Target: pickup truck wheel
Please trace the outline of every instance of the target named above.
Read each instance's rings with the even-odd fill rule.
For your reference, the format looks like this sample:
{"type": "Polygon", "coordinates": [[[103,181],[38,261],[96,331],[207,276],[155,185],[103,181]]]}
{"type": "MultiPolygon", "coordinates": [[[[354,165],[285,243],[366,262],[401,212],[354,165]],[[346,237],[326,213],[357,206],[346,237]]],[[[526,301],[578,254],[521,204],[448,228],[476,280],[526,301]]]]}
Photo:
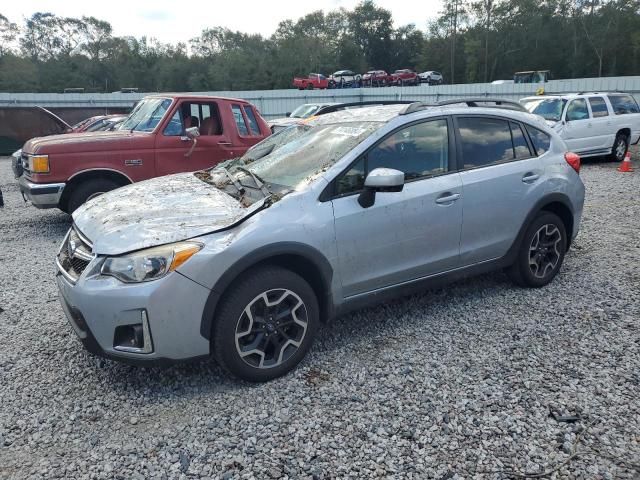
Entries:
{"type": "Polygon", "coordinates": [[[307,84],[307,89],[309,90],[313,90],[314,88],[313,84],[312,83],[308,83],[310,84],[307,84]]]}
{"type": "Polygon", "coordinates": [[[78,208],[87,201],[101,194],[118,188],[120,185],[112,180],[101,178],[96,178],[82,183],[75,187],[69,198],[66,211],[71,214],[78,208]]]}
{"type": "Polygon", "coordinates": [[[618,162],[622,162],[625,156],[628,149],[628,139],[626,134],[619,132],[616,136],[612,149],[612,153],[608,156],[610,161],[618,162]]]}
{"type": "Polygon", "coordinates": [[[511,279],[517,284],[523,287],[538,288],[546,285],[552,281],[558,272],[563,262],[567,247],[567,235],[564,224],[558,216],[550,212],[543,211],[538,214],[527,228],[514,263],[507,271],[511,279]]]}
{"type": "Polygon", "coordinates": [[[212,334],[212,348],[215,359],[227,372],[246,381],[263,382],[282,376],[291,370],[301,361],[312,344],[319,322],[319,307],[314,291],[302,277],[291,271],[277,266],[265,266],[247,272],[237,280],[224,296],[213,325],[212,334]]]}

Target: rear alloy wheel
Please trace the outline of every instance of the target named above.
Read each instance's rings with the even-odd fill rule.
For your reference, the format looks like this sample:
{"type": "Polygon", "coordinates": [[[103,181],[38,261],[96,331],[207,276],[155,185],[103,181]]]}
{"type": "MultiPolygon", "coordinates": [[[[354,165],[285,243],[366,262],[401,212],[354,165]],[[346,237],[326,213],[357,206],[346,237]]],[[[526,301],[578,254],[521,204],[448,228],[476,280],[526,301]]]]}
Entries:
{"type": "Polygon", "coordinates": [[[618,133],[616,136],[613,147],[612,148],[612,152],[609,157],[610,160],[616,162],[621,162],[623,161],[628,149],[628,139],[626,134],[622,133],[618,133]]]}
{"type": "Polygon", "coordinates": [[[267,381],[291,371],[304,357],[311,345],[319,322],[319,311],[316,296],[307,282],[294,272],[275,266],[268,266],[244,275],[232,288],[221,306],[214,323],[212,338],[214,355],[220,365],[232,374],[245,380],[257,382],[267,381]]]}
{"type": "Polygon", "coordinates": [[[562,220],[555,214],[548,212],[541,212],[528,227],[517,255],[516,260],[509,270],[510,276],[519,286],[539,288],[551,282],[558,272],[563,262],[567,246],[567,234],[562,220]]]}

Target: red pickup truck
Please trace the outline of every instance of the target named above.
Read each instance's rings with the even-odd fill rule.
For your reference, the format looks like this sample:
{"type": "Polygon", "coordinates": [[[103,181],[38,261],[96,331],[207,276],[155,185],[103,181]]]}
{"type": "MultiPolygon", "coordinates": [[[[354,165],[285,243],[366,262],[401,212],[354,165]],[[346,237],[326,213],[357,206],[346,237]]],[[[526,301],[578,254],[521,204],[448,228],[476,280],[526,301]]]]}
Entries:
{"type": "Polygon", "coordinates": [[[19,180],[20,191],[38,208],[58,208],[70,214],[90,198],[127,184],[155,177],[179,172],[194,171],[210,167],[222,161],[239,156],[271,133],[270,128],[254,106],[244,100],[203,96],[173,95],[153,95],[142,99],[117,131],[59,135],[31,139],[23,147],[21,156],[24,173],[19,180]]]}
{"type": "Polygon", "coordinates": [[[321,89],[328,89],[328,79],[324,75],[316,73],[311,73],[306,77],[295,77],[293,80],[293,86],[301,90],[306,89],[313,90],[314,88],[321,89]]]}

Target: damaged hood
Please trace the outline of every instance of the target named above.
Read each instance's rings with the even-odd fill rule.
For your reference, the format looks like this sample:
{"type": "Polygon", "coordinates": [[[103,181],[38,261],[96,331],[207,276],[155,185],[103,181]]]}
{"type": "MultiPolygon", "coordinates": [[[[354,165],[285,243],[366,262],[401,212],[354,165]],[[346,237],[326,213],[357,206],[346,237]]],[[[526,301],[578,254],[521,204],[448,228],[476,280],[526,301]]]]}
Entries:
{"type": "Polygon", "coordinates": [[[105,255],[116,255],[140,249],[184,240],[228,227],[242,220],[263,206],[264,199],[246,207],[233,197],[196,177],[193,173],[183,173],[153,179],[126,186],[104,194],[86,203],[73,214],[74,223],[81,233],[93,243],[93,253],[105,255]]]}

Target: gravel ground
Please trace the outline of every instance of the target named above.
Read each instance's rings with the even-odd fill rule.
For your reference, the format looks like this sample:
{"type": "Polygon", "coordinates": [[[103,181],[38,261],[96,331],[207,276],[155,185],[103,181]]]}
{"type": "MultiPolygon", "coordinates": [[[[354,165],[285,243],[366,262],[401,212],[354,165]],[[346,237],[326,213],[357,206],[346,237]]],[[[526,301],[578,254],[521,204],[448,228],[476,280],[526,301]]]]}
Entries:
{"type": "Polygon", "coordinates": [[[515,289],[501,273],[487,275],[343,317],[322,331],[315,346],[297,370],[285,377],[264,385],[245,384],[225,376],[213,361],[162,369],[141,369],[99,359],[85,352],[65,319],[56,297],[53,257],[70,219],[58,211],[40,211],[23,204],[6,158],[0,159],[0,183],[7,206],[0,211],[0,478],[363,478],[504,479],[549,472],[549,478],[602,479],[640,479],[640,200],[640,173],[619,174],[612,163],[591,163],[583,167],[587,198],[581,233],[567,257],[561,274],[550,286],[537,290],[515,289]]]}

